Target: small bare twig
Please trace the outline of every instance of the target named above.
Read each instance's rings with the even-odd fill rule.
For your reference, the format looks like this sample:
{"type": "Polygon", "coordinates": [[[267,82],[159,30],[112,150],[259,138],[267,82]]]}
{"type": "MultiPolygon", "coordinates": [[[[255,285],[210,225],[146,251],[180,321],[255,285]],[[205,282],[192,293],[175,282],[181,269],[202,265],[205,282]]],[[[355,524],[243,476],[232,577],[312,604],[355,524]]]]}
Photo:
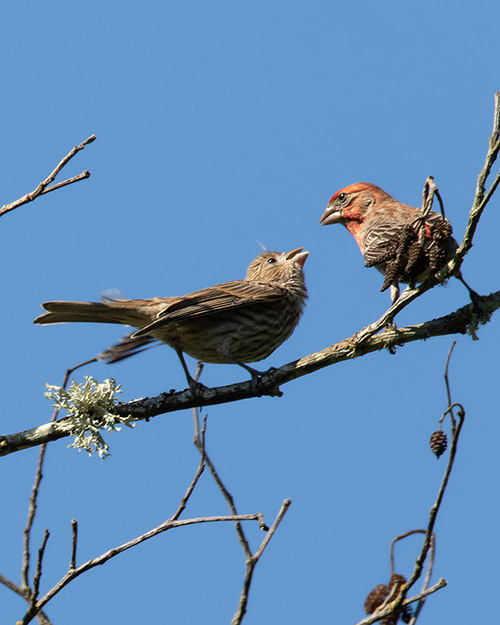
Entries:
{"type": "Polygon", "coordinates": [[[231,625],[240,625],[246,612],[248,601],[248,595],[252,580],[255,568],[259,560],[274,534],[291,504],[291,500],[286,499],[283,503],[274,522],[262,542],[258,550],[247,560],[246,565],[245,577],[238,608],[231,622],[231,625]]]}
{"type": "Polygon", "coordinates": [[[453,341],[448,354],[446,362],[444,376],[447,396],[448,404],[448,409],[444,414],[442,418],[449,412],[452,426],[452,431],[454,431],[456,424],[452,408],[454,407],[451,397],[451,393],[448,373],[451,356],[456,345],[456,341],[453,341]]]}
{"type": "Polygon", "coordinates": [[[422,213],[419,217],[426,217],[432,208],[433,202],[435,196],[437,198],[440,205],[440,210],[443,217],[445,217],[444,203],[438,189],[433,176],[428,176],[424,184],[423,194],[422,213]]]}
{"type": "Polygon", "coordinates": [[[77,153],[85,148],[85,146],[95,141],[96,135],[92,135],[79,145],[74,147],[60,162],[47,178],[40,183],[35,190],[25,195],[12,203],[6,204],[0,208],[0,217],[9,212],[17,208],[34,200],[39,196],[90,177],[91,173],[88,171],[84,171],[79,175],[68,179],[52,186],[49,186],[55,179],[58,174],[77,153]]]}
{"type": "Polygon", "coordinates": [[[69,569],[71,570],[76,568],[76,557],[78,537],[78,522],[76,519],[72,519],[71,523],[72,533],[72,548],[71,553],[70,564],[69,569]]]}
{"type": "MultiPolygon", "coordinates": [[[[201,440],[200,432],[199,413],[197,407],[193,407],[194,429],[194,441],[198,448],[199,449],[197,442],[201,442],[203,446],[203,455],[204,453],[204,440],[201,440]]],[[[196,383],[198,382],[201,375],[203,369],[204,363],[198,360],[196,370],[194,378],[193,378],[196,383]]]]}
{"type": "MultiPolygon", "coordinates": [[[[425,603],[426,592],[428,590],[434,566],[435,559],[436,543],[435,534],[432,532],[430,542],[429,561],[420,596],[418,596],[418,602],[410,621],[409,625],[415,625],[416,622],[425,603]]],[[[447,583],[443,580],[439,580],[444,582],[444,587],[447,583]]]]}
{"type": "Polygon", "coordinates": [[[500,90],[495,95],[494,115],[492,135],[489,140],[489,147],[483,168],[478,177],[475,196],[472,207],[469,214],[469,221],[464,236],[463,240],[454,258],[450,263],[450,274],[454,274],[458,272],[465,256],[472,246],[472,241],[480,218],[484,209],[492,197],[500,183],[500,169],[487,192],[486,190],[486,183],[500,150],[500,90]]]}
{"type": "Polygon", "coordinates": [[[41,547],[38,552],[38,556],[37,565],[33,581],[33,589],[32,594],[30,598],[30,607],[28,611],[34,611],[38,595],[39,595],[39,588],[42,572],[42,564],[46,546],[50,533],[48,529],[45,529],[44,536],[41,547]]]}
{"type": "Polygon", "coordinates": [[[391,544],[390,551],[390,562],[391,576],[396,572],[395,568],[394,559],[394,549],[396,542],[406,538],[411,535],[418,533],[422,533],[425,534],[426,530],[422,529],[413,529],[415,530],[410,530],[404,533],[399,535],[394,538],[391,544]]]}
{"type": "MultiPolygon", "coordinates": [[[[193,407],[193,413],[195,432],[194,443],[200,453],[205,464],[208,468],[214,480],[226,501],[230,512],[235,517],[238,515],[234,500],[232,496],[227,489],[217,472],[215,467],[206,451],[205,440],[205,436],[200,437],[199,418],[198,407],[193,407]]],[[[241,543],[246,560],[252,556],[251,550],[240,522],[235,520],[235,527],[239,542],[241,543]]],[[[196,382],[199,377],[195,377],[196,382]]]]}
{"type": "Polygon", "coordinates": [[[14,592],[23,598],[28,599],[30,594],[29,589],[20,586],[11,581],[11,580],[0,574],[0,583],[14,592]]]}

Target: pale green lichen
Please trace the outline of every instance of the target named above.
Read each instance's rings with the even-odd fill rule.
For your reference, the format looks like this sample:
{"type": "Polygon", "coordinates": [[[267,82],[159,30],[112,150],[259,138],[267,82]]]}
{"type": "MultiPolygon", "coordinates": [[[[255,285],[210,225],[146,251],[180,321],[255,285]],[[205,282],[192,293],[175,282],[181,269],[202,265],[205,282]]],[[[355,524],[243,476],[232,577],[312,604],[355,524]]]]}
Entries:
{"type": "Polygon", "coordinates": [[[109,433],[120,430],[122,425],[130,427],[135,427],[130,416],[122,417],[113,413],[116,400],[116,394],[122,392],[113,378],[107,379],[100,383],[90,376],[85,376],[85,382],[81,385],[73,379],[71,384],[67,390],[60,387],[47,384],[46,397],[54,401],[53,406],[67,411],[68,423],[68,430],[75,439],[69,446],[87,451],[90,455],[97,451],[100,457],[104,459],[109,455],[109,447],[102,437],[100,430],[105,430],[109,433]]]}

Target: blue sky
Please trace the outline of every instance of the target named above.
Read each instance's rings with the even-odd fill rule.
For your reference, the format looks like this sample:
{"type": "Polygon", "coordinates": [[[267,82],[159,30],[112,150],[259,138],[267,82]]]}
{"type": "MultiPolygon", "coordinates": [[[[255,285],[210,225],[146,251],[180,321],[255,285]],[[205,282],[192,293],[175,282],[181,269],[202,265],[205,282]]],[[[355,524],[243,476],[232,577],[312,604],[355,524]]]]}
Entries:
{"type": "MultiPolygon", "coordinates": [[[[41,302],[54,299],[96,300],[105,289],[117,288],[128,297],[179,295],[241,276],[262,245],[282,251],[302,246],[311,252],[305,267],[310,300],[296,334],[264,363],[275,367],[344,339],[381,316],[389,304],[379,273],[364,268],[358,248],[342,227],[321,228],[317,222],[332,193],[360,179],[376,183],[401,201],[418,206],[425,177],[434,174],[457,238],[461,240],[492,127],[493,95],[500,87],[498,60],[499,3],[484,1],[452,7],[446,2],[188,2],[101,3],[90,0],[87,4],[18,2],[2,8],[1,40],[1,205],[33,189],[72,147],[94,133],[99,137],[66,168],[67,176],[91,169],[91,179],[49,195],[2,218],[0,232],[3,295],[2,434],[27,429],[50,420],[51,407],[43,395],[45,383],[60,384],[66,368],[95,355],[122,335],[119,327],[90,325],[33,326],[41,302]]],[[[447,336],[334,366],[286,385],[282,399],[265,398],[209,408],[207,446],[241,513],[262,512],[270,522],[286,497],[293,503],[256,571],[245,624],[355,622],[363,617],[363,602],[372,587],[389,579],[389,543],[398,533],[424,526],[445,468],[428,450],[428,440],[447,404],[442,372],[452,339],[447,336]]],[[[198,456],[193,446],[191,412],[168,414],[106,438],[113,454],[106,462],[68,448],[65,440],[50,445],[33,539],[38,548],[45,526],[51,529],[41,590],[51,587],[66,571],[70,552],[70,519],[80,522],[80,562],[153,527],[172,514],[196,470],[198,456]]],[[[420,622],[479,622],[491,620],[498,579],[500,505],[498,501],[498,320],[495,316],[474,341],[460,335],[450,367],[452,395],[467,411],[457,462],[438,522],[434,581],[443,576],[450,585],[429,599],[420,622]]],[[[237,605],[244,569],[243,557],[231,525],[189,527],[170,532],[79,578],[46,608],[52,622],[86,625],[90,619],[126,625],[142,622],[229,623],[237,605]]],[[[1,459],[3,556],[0,572],[20,582],[22,535],[38,452],[32,449],[1,459]]],[[[127,400],[186,386],[174,352],[163,346],[114,366],[95,364],[75,376],[116,377],[127,400]]],[[[480,294],[498,290],[499,195],[488,207],[462,271],[480,294]]],[[[443,316],[468,302],[466,292],[457,280],[422,297],[399,316],[399,326],[443,316]]],[[[206,475],[184,516],[226,514],[224,502],[206,475]]],[[[238,367],[211,365],[202,373],[205,385],[220,385],[245,379],[238,367]]],[[[396,548],[398,572],[409,575],[420,544],[416,537],[396,548]]],[[[24,602],[0,587],[5,623],[21,618],[24,602]]],[[[247,528],[254,548],[262,538],[257,528],[247,528]]]]}

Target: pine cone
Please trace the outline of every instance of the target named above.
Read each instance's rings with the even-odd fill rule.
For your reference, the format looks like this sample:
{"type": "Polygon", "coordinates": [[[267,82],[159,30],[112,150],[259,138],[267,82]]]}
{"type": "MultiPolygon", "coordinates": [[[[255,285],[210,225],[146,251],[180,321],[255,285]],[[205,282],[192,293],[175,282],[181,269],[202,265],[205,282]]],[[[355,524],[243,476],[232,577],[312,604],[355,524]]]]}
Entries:
{"type": "Polygon", "coordinates": [[[398,589],[407,581],[405,577],[399,574],[393,573],[390,579],[389,586],[389,591],[390,593],[393,589],[396,585],[398,589]]]}
{"type": "Polygon", "coordinates": [[[369,614],[373,613],[383,602],[389,593],[389,589],[387,585],[383,584],[379,584],[370,592],[365,601],[364,608],[366,613],[369,614]]]}
{"type": "MultiPolygon", "coordinates": [[[[371,614],[384,602],[395,586],[397,586],[397,589],[407,581],[404,576],[397,574],[393,574],[388,585],[380,584],[371,591],[366,599],[364,606],[365,611],[367,614],[371,614]]],[[[380,625],[396,625],[400,617],[406,623],[408,623],[412,615],[411,610],[407,605],[394,613],[380,620],[380,625]]]]}
{"type": "Polygon", "coordinates": [[[441,429],[436,431],[431,435],[430,440],[430,445],[431,451],[435,454],[438,459],[444,453],[447,448],[447,436],[441,429]]]}

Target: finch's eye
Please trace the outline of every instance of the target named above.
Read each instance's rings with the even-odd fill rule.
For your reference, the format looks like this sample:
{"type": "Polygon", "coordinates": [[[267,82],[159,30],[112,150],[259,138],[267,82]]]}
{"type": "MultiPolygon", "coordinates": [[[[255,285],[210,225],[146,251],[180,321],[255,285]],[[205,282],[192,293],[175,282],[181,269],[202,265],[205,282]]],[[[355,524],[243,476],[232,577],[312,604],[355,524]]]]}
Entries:
{"type": "Polygon", "coordinates": [[[272,264],[276,262],[276,258],[272,257],[271,256],[268,260],[267,258],[267,264],[272,264]]]}
{"type": "Polygon", "coordinates": [[[342,201],[346,198],[346,193],[341,193],[338,197],[339,200],[342,201]]]}

